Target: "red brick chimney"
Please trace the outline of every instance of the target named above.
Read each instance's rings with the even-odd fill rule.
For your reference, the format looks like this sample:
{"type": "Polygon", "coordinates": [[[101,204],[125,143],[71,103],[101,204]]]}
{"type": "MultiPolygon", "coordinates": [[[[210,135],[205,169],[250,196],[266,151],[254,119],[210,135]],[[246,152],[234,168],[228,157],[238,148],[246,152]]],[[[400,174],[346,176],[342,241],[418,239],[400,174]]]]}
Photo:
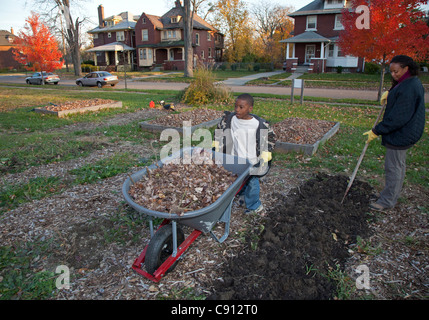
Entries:
{"type": "Polygon", "coordinates": [[[176,8],[180,8],[182,5],[181,6],[181,1],[180,0],[176,0],[175,3],[176,8]]]}
{"type": "Polygon", "coordinates": [[[101,5],[99,5],[98,10],[99,26],[100,28],[104,27],[104,7],[101,5]]]}

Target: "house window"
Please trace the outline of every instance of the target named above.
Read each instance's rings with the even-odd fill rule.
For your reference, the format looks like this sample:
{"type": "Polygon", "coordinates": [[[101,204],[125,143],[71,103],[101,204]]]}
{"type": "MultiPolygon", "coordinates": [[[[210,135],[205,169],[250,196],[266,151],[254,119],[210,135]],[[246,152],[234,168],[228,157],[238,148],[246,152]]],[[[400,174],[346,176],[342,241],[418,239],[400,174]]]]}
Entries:
{"type": "Polygon", "coordinates": [[[94,33],[93,35],[93,39],[98,39],[98,33],[94,33]]]}
{"type": "Polygon", "coordinates": [[[196,42],[196,46],[197,44],[199,47],[200,44],[199,33],[196,33],[196,40],[195,38],[196,42]]]}
{"type": "Polygon", "coordinates": [[[310,30],[316,30],[317,24],[317,16],[307,16],[307,28],[305,29],[310,30]]]}
{"type": "Polygon", "coordinates": [[[146,19],[144,16],[142,19],[142,24],[146,24],[146,19]]]}
{"type": "Polygon", "coordinates": [[[142,41],[148,41],[148,29],[142,29],[142,41]]]}
{"type": "Polygon", "coordinates": [[[201,52],[201,57],[204,61],[205,57],[205,52],[203,49],[201,52]]]}
{"type": "Polygon", "coordinates": [[[334,46],[334,44],[330,44],[328,48],[328,57],[332,57],[330,58],[334,57],[335,44],[334,46]]]}
{"type": "Polygon", "coordinates": [[[174,60],[174,50],[170,50],[170,59],[168,60],[174,60]]]}
{"type": "Polygon", "coordinates": [[[330,4],[342,4],[343,0],[327,0],[327,3],[330,4]]]}
{"type": "Polygon", "coordinates": [[[111,32],[108,33],[108,38],[111,38],[111,32]]]}
{"type": "Polygon", "coordinates": [[[124,31],[119,31],[117,32],[116,33],[116,41],[124,41],[125,37],[124,36],[124,31]]]}
{"type": "Polygon", "coordinates": [[[212,48],[209,47],[208,50],[208,57],[211,58],[212,56],[212,48]]]}
{"type": "Polygon", "coordinates": [[[345,56],[342,51],[340,47],[338,45],[338,49],[337,56],[340,57],[344,57],[345,56]]]}
{"type": "Polygon", "coordinates": [[[153,54],[152,49],[148,48],[144,48],[139,50],[140,56],[140,60],[152,60],[153,54]]]}
{"type": "Polygon", "coordinates": [[[207,41],[211,41],[211,36],[209,32],[207,32],[207,41]]]}
{"type": "Polygon", "coordinates": [[[334,29],[337,30],[343,30],[344,28],[341,22],[341,18],[342,16],[341,14],[337,14],[335,17],[335,24],[334,29]]]}

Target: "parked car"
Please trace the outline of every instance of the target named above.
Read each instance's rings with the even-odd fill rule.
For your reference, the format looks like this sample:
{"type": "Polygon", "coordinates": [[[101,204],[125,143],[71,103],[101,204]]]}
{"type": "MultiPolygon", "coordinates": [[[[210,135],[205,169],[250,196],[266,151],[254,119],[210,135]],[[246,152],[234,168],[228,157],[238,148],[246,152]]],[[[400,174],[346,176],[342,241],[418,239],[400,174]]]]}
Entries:
{"type": "Polygon", "coordinates": [[[118,77],[109,73],[110,72],[102,71],[98,71],[94,72],[91,72],[86,75],[82,78],[80,78],[76,80],[76,84],[80,86],[97,86],[100,88],[103,86],[108,85],[115,86],[119,81],[118,77]]]}
{"type": "MultiPolygon", "coordinates": [[[[43,80],[45,84],[53,84],[57,85],[58,84],[60,80],[59,76],[50,72],[46,73],[47,72],[43,72],[43,80]]],[[[40,72],[35,72],[32,76],[25,79],[27,84],[36,84],[41,85],[42,83],[42,73],[40,72]]]]}

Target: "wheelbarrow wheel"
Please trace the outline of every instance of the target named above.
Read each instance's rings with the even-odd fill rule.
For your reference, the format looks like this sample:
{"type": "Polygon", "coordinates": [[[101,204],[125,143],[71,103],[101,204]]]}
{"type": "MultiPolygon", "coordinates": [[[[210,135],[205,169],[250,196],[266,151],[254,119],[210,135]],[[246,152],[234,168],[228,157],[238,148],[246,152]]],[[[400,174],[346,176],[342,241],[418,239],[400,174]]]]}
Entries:
{"type": "MultiPolygon", "coordinates": [[[[173,233],[172,229],[171,224],[167,224],[158,230],[151,239],[149,244],[147,248],[145,260],[145,267],[147,272],[153,275],[158,268],[162,265],[173,252],[173,233]]],[[[181,228],[177,227],[177,245],[179,246],[184,240],[184,234],[181,228]]],[[[165,272],[167,273],[171,271],[177,266],[178,260],[165,272]]]]}

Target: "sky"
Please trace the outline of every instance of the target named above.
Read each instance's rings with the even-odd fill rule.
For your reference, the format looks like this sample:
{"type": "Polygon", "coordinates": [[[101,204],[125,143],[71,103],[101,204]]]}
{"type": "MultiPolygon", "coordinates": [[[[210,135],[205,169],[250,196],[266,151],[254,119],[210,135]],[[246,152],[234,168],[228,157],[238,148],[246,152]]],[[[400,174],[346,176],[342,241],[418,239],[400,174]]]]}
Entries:
{"type": "MultiPolygon", "coordinates": [[[[97,8],[101,3],[104,8],[104,15],[107,17],[127,11],[135,15],[139,15],[143,12],[150,14],[161,16],[174,6],[174,0],[78,0],[80,1],[71,0],[73,11],[73,4],[76,3],[80,4],[79,11],[72,12],[73,19],[87,17],[91,19],[94,24],[88,30],[94,28],[98,23],[98,17],[97,8]]],[[[13,28],[15,35],[24,28],[25,20],[31,15],[31,11],[42,12],[34,6],[34,0],[0,0],[0,30],[5,30],[9,31],[13,28]]],[[[314,0],[274,0],[275,3],[285,6],[292,6],[297,10],[313,1],[314,0]]],[[[242,0],[246,3],[251,4],[257,3],[261,0],[242,0]]]]}

